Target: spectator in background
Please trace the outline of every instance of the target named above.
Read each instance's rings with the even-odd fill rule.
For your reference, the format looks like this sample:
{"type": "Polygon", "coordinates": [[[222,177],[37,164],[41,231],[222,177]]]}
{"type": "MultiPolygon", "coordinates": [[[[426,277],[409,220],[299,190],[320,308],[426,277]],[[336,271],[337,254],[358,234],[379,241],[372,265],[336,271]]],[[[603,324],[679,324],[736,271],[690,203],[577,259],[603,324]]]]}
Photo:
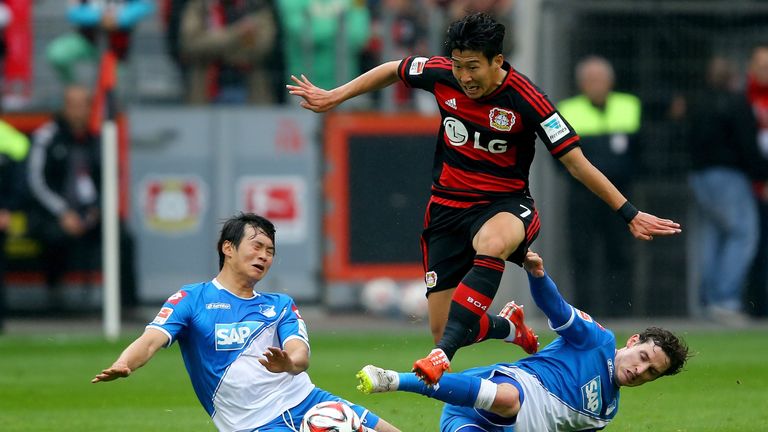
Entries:
{"type": "Polygon", "coordinates": [[[25,184],[21,179],[21,163],[26,157],[29,150],[29,141],[26,136],[5,122],[0,119],[0,334],[3,330],[5,315],[5,301],[4,278],[6,266],[5,245],[7,234],[11,220],[11,213],[20,208],[25,184]]]}
{"type": "MultiPolygon", "coordinates": [[[[613,91],[615,80],[613,67],[604,57],[590,56],[581,60],[576,67],[576,80],[581,94],[562,101],[558,106],[561,113],[571,124],[580,136],[582,150],[589,160],[620,190],[631,190],[633,173],[636,162],[637,135],[641,124],[641,104],[637,96],[613,91]]],[[[569,248],[578,302],[598,314],[605,316],[626,314],[629,310],[626,291],[606,291],[605,287],[632,283],[632,268],[631,245],[621,240],[627,235],[625,223],[604,210],[604,204],[591,198],[593,194],[568,176],[569,184],[567,203],[569,219],[568,228],[569,248]]]]}
{"type": "MultiPolygon", "coordinates": [[[[76,269],[90,271],[100,267],[101,240],[100,190],[101,184],[100,137],[88,129],[91,99],[88,89],[81,86],[70,86],[65,89],[63,109],[54,119],[34,132],[27,172],[32,201],[28,216],[30,236],[41,243],[43,265],[52,308],[57,310],[61,305],[61,282],[66,271],[76,269]]],[[[131,308],[137,305],[133,264],[133,243],[126,230],[121,226],[120,241],[121,292],[123,307],[131,308]]]]}
{"type": "Polygon", "coordinates": [[[75,31],[59,36],[48,45],[46,55],[48,62],[53,66],[62,82],[66,85],[77,82],[76,67],[81,61],[94,62],[98,61],[99,36],[106,36],[108,48],[114,52],[118,59],[122,61],[126,59],[129,51],[131,32],[140,21],[153,13],[155,8],[154,0],[70,0],[67,10],[67,18],[75,27],[75,31]]]}
{"type": "Polygon", "coordinates": [[[275,50],[278,33],[276,10],[272,0],[187,0],[181,20],[180,35],[181,58],[183,63],[189,66],[187,95],[189,103],[198,104],[211,102],[220,103],[241,103],[270,104],[275,101],[274,81],[279,72],[274,69],[274,59],[279,56],[275,50]]]}
{"type": "Polygon", "coordinates": [[[722,57],[713,57],[708,65],[706,87],[691,100],[689,116],[689,147],[691,152],[692,170],[689,181],[696,206],[698,222],[691,234],[695,237],[697,266],[700,277],[700,298],[710,318],[726,325],[743,326],[748,322],[741,306],[746,276],[755,255],[759,233],[757,208],[751,189],[750,179],[761,175],[760,159],[756,144],[756,123],[745,95],[733,92],[734,74],[732,64],[722,57]]]}
{"type": "Polygon", "coordinates": [[[170,58],[176,66],[184,88],[187,86],[187,71],[181,59],[181,47],[180,38],[181,20],[185,6],[189,0],[163,0],[161,11],[162,22],[165,24],[165,31],[166,47],[170,58]]]}
{"type": "Polygon", "coordinates": [[[283,51],[285,58],[286,69],[285,82],[291,82],[290,76],[302,73],[312,77],[316,85],[322,88],[333,88],[357,76],[360,72],[360,55],[370,36],[370,15],[362,0],[277,0],[279,7],[284,33],[283,51]]]}
{"type": "MultiPolygon", "coordinates": [[[[749,65],[747,95],[757,120],[757,135],[760,161],[765,165],[768,160],[768,43],[757,44],[753,49],[749,65]]],[[[750,296],[755,296],[757,314],[762,315],[768,314],[768,302],[766,298],[768,294],[768,182],[765,178],[768,168],[763,168],[762,175],[753,184],[758,203],[760,233],[757,252],[749,279],[749,287],[750,296]]]]}
{"type": "MultiPolygon", "coordinates": [[[[412,53],[420,53],[425,54],[429,52],[427,37],[428,33],[428,27],[427,18],[423,12],[424,4],[407,0],[390,0],[390,7],[394,9],[395,15],[390,31],[394,46],[394,55],[390,58],[402,58],[412,53]]],[[[421,96],[429,106],[433,106],[428,93],[417,92],[403,84],[399,83],[395,90],[395,101],[398,106],[405,105],[421,96]]],[[[417,102],[415,106],[424,112],[423,107],[417,102]]]]}

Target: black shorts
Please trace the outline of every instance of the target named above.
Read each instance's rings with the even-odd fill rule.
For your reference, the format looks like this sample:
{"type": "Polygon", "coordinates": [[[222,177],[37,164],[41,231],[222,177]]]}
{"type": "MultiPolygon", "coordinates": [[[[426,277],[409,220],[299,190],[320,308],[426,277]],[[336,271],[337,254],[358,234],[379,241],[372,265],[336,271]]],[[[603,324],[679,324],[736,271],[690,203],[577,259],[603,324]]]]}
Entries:
{"type": "Polygon", "coordinates": [[[526,234],[523,242],[506,260],[522,266],[529,247],[538,235],[540,224],[539,217],[531,197],[523,195],[498,199],[485,203],[465,203],[432,197],[427,207],[424,228],[421,239],[427,294],[457,287],[466,274],[471,269],[476,253],[472,245],[472,240],[484,223],[498,213],[507,212],[519,218],[523,223],[526,234]]]}

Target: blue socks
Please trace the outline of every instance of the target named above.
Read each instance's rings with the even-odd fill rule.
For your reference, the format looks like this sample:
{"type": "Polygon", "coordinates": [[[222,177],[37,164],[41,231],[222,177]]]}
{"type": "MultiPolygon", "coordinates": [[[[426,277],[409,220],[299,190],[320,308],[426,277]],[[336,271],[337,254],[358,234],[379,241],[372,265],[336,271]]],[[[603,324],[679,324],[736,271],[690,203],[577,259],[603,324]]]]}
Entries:
{"type": "Polygon", "coordinates": [[[469,407],[474,406],[479,394],[482,379],[477,377],[467,375],[451,373],[445,373],[436,386],[428,386],[416,377],[414,373],[399,373],[399,384],[398,391],[405,391],[419,394],[445,402],[453,405],[469,407]]]}

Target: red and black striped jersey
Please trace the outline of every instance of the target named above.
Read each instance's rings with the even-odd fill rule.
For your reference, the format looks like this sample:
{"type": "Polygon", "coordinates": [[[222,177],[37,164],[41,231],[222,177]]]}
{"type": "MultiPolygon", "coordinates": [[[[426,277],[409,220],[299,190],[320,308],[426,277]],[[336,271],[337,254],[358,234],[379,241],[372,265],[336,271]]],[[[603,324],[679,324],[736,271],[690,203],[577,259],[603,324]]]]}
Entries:
{"type": "Polygon", "coordinates": [[[562,118],[548,98],[525,76],[516,71],[505,61],[503,67],[507,74],[502,84],[490,94],[474,101],[466,96],[453,75],[451,59],[443,56],[427,57],[410,56],[401,62],[397,74],[407,86],[426,90],[434,94],[442,119],[437,141],[433,166],[433,195],[464,201],[486,200],[495,197],[521,193],[529,194],[529,172],[535,151],[535,141],[537,134],[552,155],[558,158],[578,146],[579,137],[570,125],[562,118]]]}

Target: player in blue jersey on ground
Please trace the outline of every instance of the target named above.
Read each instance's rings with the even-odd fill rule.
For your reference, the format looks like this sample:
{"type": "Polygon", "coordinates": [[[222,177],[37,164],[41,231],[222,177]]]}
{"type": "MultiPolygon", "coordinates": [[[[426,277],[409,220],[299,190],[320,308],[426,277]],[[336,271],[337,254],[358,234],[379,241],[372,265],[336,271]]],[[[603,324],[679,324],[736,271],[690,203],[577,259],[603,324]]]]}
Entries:
{"type": "MultiPolygon", "coordinates": [[[[284,294],[258,292],[253,288],[270,270],[275,252],[275,228],[269,220],[255,214],[241,214],[225,221],[218,243],[220,272],[213,280],[185,286],[169,298],[141,336],[128,346],[114,363],[93,378],[94,383],[126,377],[149,361],[160,348],[166,347],[178,340],[187,370],[198,398],[220,431],[297,431],[307,410],[322,401],[342,399],[316,387],[307,374],[310,350],[306,326],[291,298],[284,294]]],[[[361,406],[350,404],[368,429],[384,432],[399,432],[396,428],[361,406]]]]}
{"type": "MultiPolygon", "coordinates": [[[[386,62],[343,85],[329,91],[316,87],[303,75],[287,87],[289,93],[302,98],[301,106],[315,112],[325,112],[354,97],[398,82],[433,93],[442,118],[434,157],[432,190],[421,237],[430,327],[436,345],[430,354],[414,363],[414,371],[427,383],[435,384],[447,369],[456,351],[463,346],[486,339],[504,339],[519,345],[529,354],[537,351],[537,340],[532,331],[521,325],[523,314],[519,307],[505,318],[487,313],[499,287],[506,261],[522,264],[528,248],[538,235],[540,219],[529,190],[529,173],[534,155],[536,136],[540,138],[549,153],[563,163],[569,172],[622,217],[634,237],[645,240],[680,233],[679,224],[637,210],[607,178],[589,162],[580,149],[578,134],[557,111],[546,95],[526,77],[505,61],[502,52],[505,27],[486,14],[478,13],[463,18],[449,25],[446,41],[448,56],[411,56],[399,61],[386,62]]],[[[583,245],[587,254],[590,245],[583,245]]]]}
{"type": "MultiPolygon", "coordinates": [[[[470,369],[461,373],[446,373],[436,386],[429,386],[418,379],[414,373],[399,373],[369,365],[356,374],[360,380],[358,388],[365,393],[400,391],[417,393],[446,402],[441,419],[441,432],[499,432],[582,431],[602,429],[614,418],[618,410],[620,387],[638,386],[662,376],[676,374],[682,369],[689,356],[686,344],[667,330],[652,327],[630,337],[624,346],[616,350],[615,336],[585,313],[568,304],[559,293],[555,284],[545,272],[542,259],[535,253],[529,251],[523,264],[528,274],[532,297],[548,318],[551,328],[560,336],[536,354],[511,363],[502,363],[470,369]]],[[[510,313],[506,307],[500,314],[510,313]]]]}

